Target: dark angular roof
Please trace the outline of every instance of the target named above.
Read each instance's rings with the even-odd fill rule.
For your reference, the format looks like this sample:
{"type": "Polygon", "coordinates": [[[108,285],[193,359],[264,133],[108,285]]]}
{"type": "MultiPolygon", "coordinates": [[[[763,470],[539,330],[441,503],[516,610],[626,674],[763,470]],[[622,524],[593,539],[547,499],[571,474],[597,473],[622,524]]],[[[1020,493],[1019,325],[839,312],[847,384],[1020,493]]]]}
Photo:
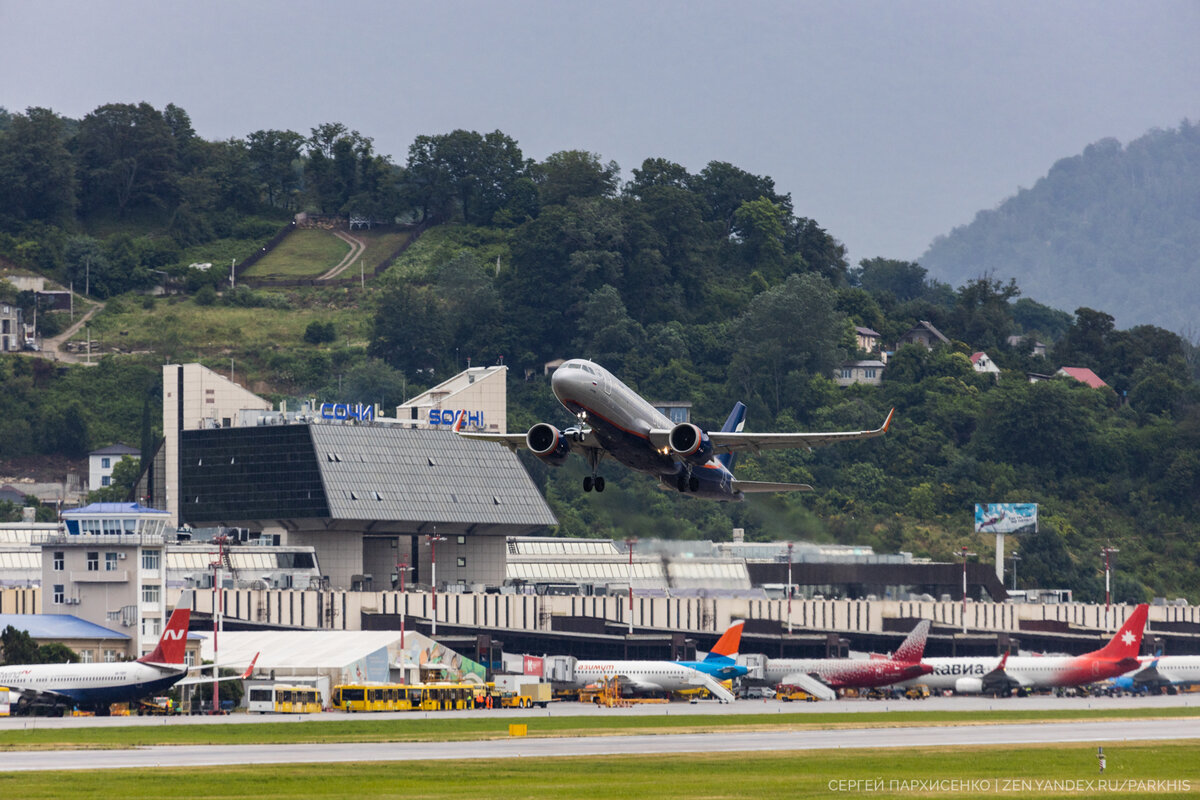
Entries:
{"type": "Polygon", "coordinates": [[[121,443],[117,443],[91,452],[90,451],[89,456],[105,455],[140,455],[140,450],[121,443]]]}

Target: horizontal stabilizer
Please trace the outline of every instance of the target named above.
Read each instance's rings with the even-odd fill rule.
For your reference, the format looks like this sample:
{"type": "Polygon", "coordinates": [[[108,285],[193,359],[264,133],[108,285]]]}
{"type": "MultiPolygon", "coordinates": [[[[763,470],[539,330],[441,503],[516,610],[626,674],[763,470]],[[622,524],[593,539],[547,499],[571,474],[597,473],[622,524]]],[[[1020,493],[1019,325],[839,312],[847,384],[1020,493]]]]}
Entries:
{"type": "Polygon", "coordinates": [[[734,480],[732,484],[733,492],[756,493],[788,492],[799,491],[813,491],[813,487],[806,484],[785,483],[750,481],[734,480]]]}
{"type": "Polygon", "coordinates": [[[828,686],[819,680],[806,673],[798,672],[786,676],[780,681],[780,685],[794,686],[807,692],[820,700],[832,701],[836,699],[836,693],[828,686]]]}

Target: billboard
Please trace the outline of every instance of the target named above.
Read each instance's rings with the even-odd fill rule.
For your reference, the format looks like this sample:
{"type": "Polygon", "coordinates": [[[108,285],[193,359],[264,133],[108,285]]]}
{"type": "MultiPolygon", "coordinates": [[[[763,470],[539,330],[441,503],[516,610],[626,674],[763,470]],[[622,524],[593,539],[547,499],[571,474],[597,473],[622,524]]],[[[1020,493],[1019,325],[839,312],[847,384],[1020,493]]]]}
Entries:
{"type": "Polygon", "coordinates": [[[975,532],[1016,534],[1037,532],[1037,519],[1038,505],[1033,503],[996,503],[992,504],[975,504],[975,532]]]}

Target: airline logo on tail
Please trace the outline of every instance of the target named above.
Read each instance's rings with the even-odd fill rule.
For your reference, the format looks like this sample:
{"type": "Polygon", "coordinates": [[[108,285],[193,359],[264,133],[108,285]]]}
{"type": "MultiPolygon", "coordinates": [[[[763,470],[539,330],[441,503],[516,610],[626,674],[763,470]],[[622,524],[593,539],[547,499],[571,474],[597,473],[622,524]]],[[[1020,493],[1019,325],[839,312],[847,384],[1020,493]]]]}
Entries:
{"type": "Polygon", "coordinates": [[[728,628],[705,657],[704,662],[722,662],[733,661],[737,657],[745,621],[736,621],[728,628]]]}
{"type": "Polygon", "coordinates": [[[185,655],[187,634],[190,617],[190,610],[186,607],[177,607],[172,614],[155,649],[148,655],[137,660],[141,663],[174,665],[183,666],[185,662],[185,655]]]}
{"type": "Polygon", "coordinates": [[[893,655],[893,660],[905,663],[919,663],[923,657],[927,638],[931,625],[930,620],[920,620],[893,655]]]}
{"type": "Polygon", "coordinates": [[[1140,652],[1141,643],[1148,614],[1148,604],[1139,604],[1126,622],[1105,647],[1090,654],[1096,658],[1120,660],[1125,659],[1136,659],[1140,652]]]}

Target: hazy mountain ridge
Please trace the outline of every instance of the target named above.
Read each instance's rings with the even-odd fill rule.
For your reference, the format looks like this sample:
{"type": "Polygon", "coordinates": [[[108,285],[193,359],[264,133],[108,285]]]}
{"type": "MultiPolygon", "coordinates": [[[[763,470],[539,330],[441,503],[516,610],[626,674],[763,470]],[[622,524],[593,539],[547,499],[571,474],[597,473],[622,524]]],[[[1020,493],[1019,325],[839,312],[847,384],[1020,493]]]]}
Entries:
{"type": "Polygon", "coordinates": [[[1088,146],[1082,154],[1058,161],[1031,189],[1023,189],[992,210],[979,211],[973,222],[935,240],[919,262],[934,276],[955,285],[988,273],[1005,280],[1014,277],[1026,296],[1071,312],[1081,306],[1106,309],[1124,327],[1147,323],[1178,331],[1195,331],[1200,300],[1200,126],[1186,120],[1176,129],[1152,131],[1123,147],[1114,139],[1105,139],[1088,146]]]}

